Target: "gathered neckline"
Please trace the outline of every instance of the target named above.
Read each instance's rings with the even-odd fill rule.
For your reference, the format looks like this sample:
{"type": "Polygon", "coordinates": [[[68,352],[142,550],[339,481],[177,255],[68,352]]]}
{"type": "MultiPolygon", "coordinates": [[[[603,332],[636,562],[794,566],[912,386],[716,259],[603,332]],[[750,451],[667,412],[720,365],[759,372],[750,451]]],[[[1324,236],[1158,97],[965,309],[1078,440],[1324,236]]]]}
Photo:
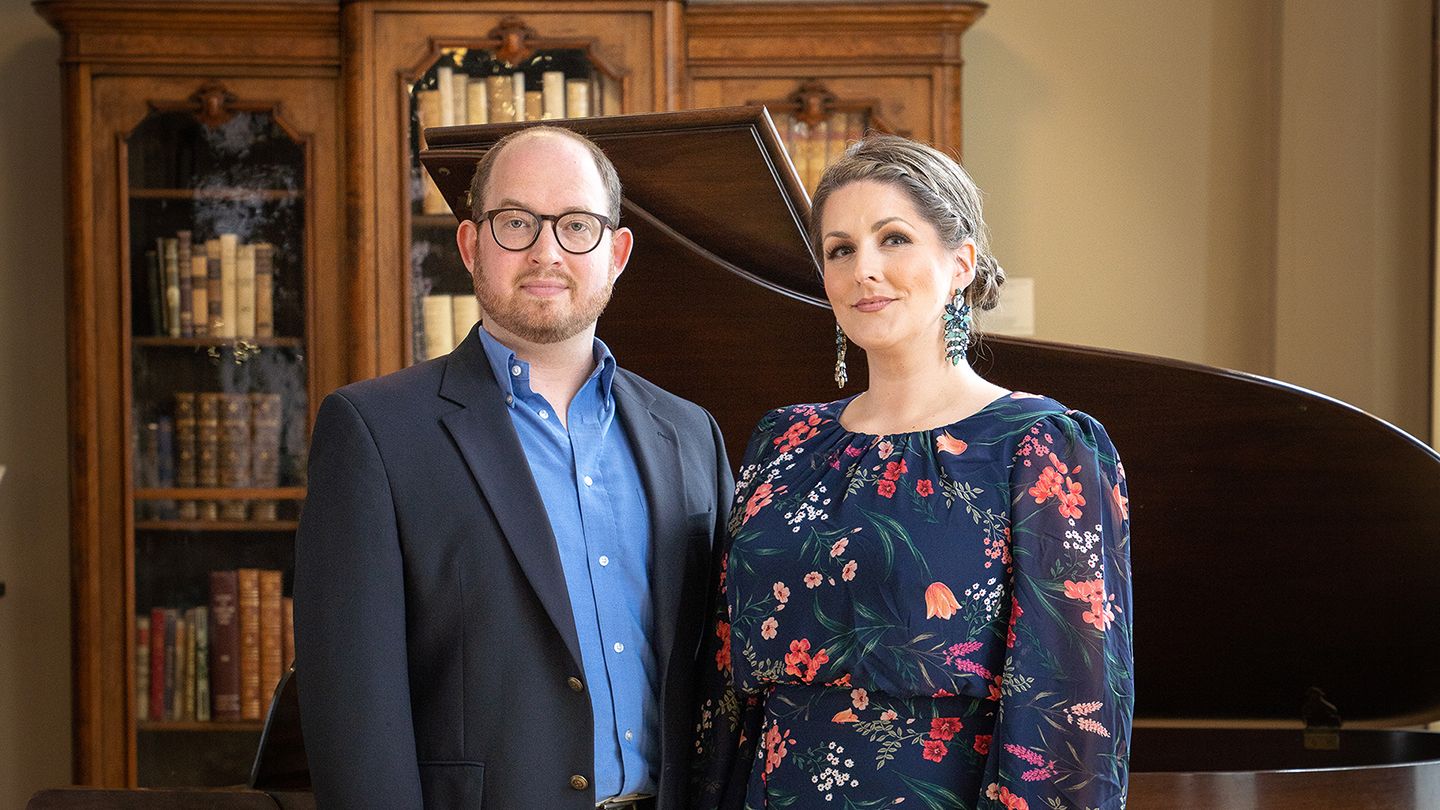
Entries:
{"type": "Polygon", "coordinates": [[[826,409],[833,409],[833,421],[840,430],[851,436],[883,440],[892,437],[909,436],[919,433],[929,434],[956,427],[989,411],[1000,403],[1013,399],[1016,391],[1007,391],[984,405],[977,410],[961,418],[942,425],[914,430],[885,433],[872,433],[850,429],[841,422],[841,416],[850,403],[861,394],[858,393],[828,404],[826,409]]]}

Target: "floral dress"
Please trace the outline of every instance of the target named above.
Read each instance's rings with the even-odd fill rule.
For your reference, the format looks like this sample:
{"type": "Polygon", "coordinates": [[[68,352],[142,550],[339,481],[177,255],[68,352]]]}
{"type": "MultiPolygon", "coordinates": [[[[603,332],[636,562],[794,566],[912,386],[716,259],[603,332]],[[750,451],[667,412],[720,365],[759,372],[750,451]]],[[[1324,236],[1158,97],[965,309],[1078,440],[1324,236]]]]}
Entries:
{"type": "Polygon", "coordinates": [[[1024,810],[1124,808],[1133,702],[1128,508],[1124,472],[1101,424],[1050,399],[1016,392],[942,429],[882,436],[847,431],[837,418],[849,401],[781,408],[761,418],[742,464],[703,671],[693,807],[710,808],[993,808],[1024,810]]]}

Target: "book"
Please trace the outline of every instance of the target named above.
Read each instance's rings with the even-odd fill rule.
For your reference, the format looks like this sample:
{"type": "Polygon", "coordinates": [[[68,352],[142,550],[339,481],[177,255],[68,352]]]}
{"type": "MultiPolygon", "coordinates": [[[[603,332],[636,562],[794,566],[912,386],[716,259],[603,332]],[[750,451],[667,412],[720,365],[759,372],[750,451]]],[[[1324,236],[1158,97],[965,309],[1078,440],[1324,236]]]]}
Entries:
{"type": "Polygon", "coordinates": [[[256,253],[254,244],[237,245],[236,270],[236,318],[235,337],[252,338],[256,336],[256,253]]]}
{"type": "Polygon", "coordinates": [[[166,673],[165,656],[165,612],[163,608],[156,607],[151,609],[150,620],[150,691],[148,704],[150,720],[160,721],[165,719],[165,677],[166,673]]]}
{"type": "MultiPolygon", "coordinates": [[[[210,392],[197,393],[197,405],[196,476],[197,486],[203,488],[214,488],[220,486],[219,472],[220,456],[219,449],[220,421],[222,394],[210,392]]],[[[197,520],[218,520],[218,505],[214,500],[197,501],[197,520]]]]}
{"type": "Polygon", "coordinates": [[[179,290],[179,319],[180,337],[189,338],[194,336],[192,304],[193,305],[191,238],[192,232],[188,230],[179,230],[177,234],[177,270],[179,290]]]}
{"type": "Polygon", "coordinates": [[[526,121],[526,85],[525,74],[521,71],[516,71],[511,74],[512,105],[514,109],[514,121],[526,121]]]}
{"type": "Polygon", "coordinates": [[[208,273],[208,261],[204,251],[204,245],[197,245],[191,259],[191,295],[192,329],[195,337],[204,337],[209,335],[208,273]]]}
{"type": "MultiPolygon", "coordinates": [[[[425,146],[424,131],[426,127],[440,126],[443,115],[441,93],[439,89],[428,89],[415,92],[419,132],[417,133],[422,150],[425,146]]],[[[426,169],[420,168],[423,181],[421,204],[421,213],[431,215],[448,213],[449,209],[443,196],[426,169]]]]}
{"type": "Polygon", "coordinates": [[[430,122],[426,122],[426,126],[453,126],[457,121],[454,101],[455,97],[454,88],[454,69],[449,66],[441,66],[436,69],[437,84],[435,90],[439,107],[439,115],[437,120],[430,122]]]}
{"type": "MultiPolygon", "coordinates": [[[[257,487],[278,487],[280,482],[281,397],[278,393],[249,393],[251,428],[250,448],[251,472],[251,485],[257,487]]],[[[250,519],[257,521],[272,521],[277,519],[278,505],[274,500],[256,500],[252,506],[250,519]]]]}
{"type": "Polygon", "coordinates": [[[240,337],[237,330],[239,321],[238,274],[238,235],[231,233],[222,233],[220,237],[220,262],[221,284],[220,296],[222,317],[218,336],[228,338],[240,337]]]}
{"type": "Polygon", "coordinates": [[[282,597],[282,674],[293,667],[295,657],[294,644],[293,597],[282,597]]]}
{"type": "Polygon", "coordinates": [[[452,345],[457,346],[468,336],[471,330],[479,319],[479,306],[478,299],[472,295],[457,295],[452,297],[452,345]]]}
{"type": "Polygon", "coordinates": [[[150,335],[160,336],[166,334],[164,326],[164,297],[163,276],[160,266],[160,258],[156,250],[146,250],[145,255],[145,268],[151,326],[150,335]]]}
{"type": "Polygon", "coordinates": [[[469,79],[466,83],[467,100],[466,117],[465,124],[484,124],[489,122],[488,97],[488,91],[484,79],[469,79]]]}
{"type": "Polygon", "coordinates": [[[512,79],[508,76],[496,74],[485,78],[487,90],[489,122],[493,123],[514,121],[516,115],[512,79]]]}
{"type": "Polygon", "coordinates": [[[543,98],[541,118],[547,120],[561,119],[565,117],[565,74],[561,71],[544,71],[542,75],[542,84],[543,98]]]}
{"type": "Polygon", "coordinates": [[[136,474],[138,488],[158,488],[160,475],[159,444],[160,427],[158,420],[152,420],[145,423],[141,428],[136,474]]]}
{"type": "Polygon", "coordinates": [[[163,264],[165,291],[166,313],[165,320],[168,337],[177,338],[181,336],[180,309],[180,276],[178,258],[178,240],[174,238],[163,238],[163,264]]]}
{"type": "Polygon", "coordinates": [[[236,570],[210,571],[209,636],[210,658],[209,667],[212,719],[226,721],[240,720],[242,716],[240,686],[240,645],[238,603],[238,578],[236,570]]]}
{"type": "Polygon", "coordinates": [[[565,103],[566,117],[572,118],[587,117],[591,115],[590,98],[590,82],[585,79],[567,79],[565,84],[566,92],[566,99],[565,103]]]}
{"type": "Polygon", "coordinates": [[[150,672],[150,636],[150,616],[141,615],[136,618],[135,640],[136,658],[135,697],[135,717],[142,720],[149,718],[150,672]]]}
{"type": "Polygon", "coordinates": [[[254,568],[241,568],[236,571],[239,638],[239,686],[241,719],[257,720],[261,717],[260,694],[260,599],[259,570],[254,568]]]}
{"type": "Polygon", "coordinates": [[[525,114],[527,121],[534,121],[543,119],[544,104],[542,91],[528,90],[524,92],[525,114]]]}
{"type": "Polygon", "coordinates": [[[254,336],[262,338],[274,337],[274,307],[273,303],[274,283],[274,245],[262,242],[255,245],[255,275],[254,286],[255,294],[254,315],[255,323],[254,336]]]}
{"type": "MultiPolygon", "coordinates": [[[[175,396],[174,420],[176,464],[175,485],[182,488],[197,486],[197,444],[198,432],[196,394],[192,392],[177,392],[175,396]]],[[[196,520],[198,512],[195,500],[178,502],[177,515],[182,520],[196,520]]]]}
{"type": "Polygon", "coordinates": [[[164,687],[162,709],[162,720],[178,720],[178,700],[176,692],[179,659],[177,653],[177,631],[183,632],[177,610],[173,608],[164,608],[163,612],[164,618],[164,687]]]}
{"type": "Polygon", "coordinates": [[[208,608],[202,605],[194,608],[194,673],[193,677],[194,687],[194,718],[199,721],[209,721],[211,717],[211,704],[209,670],[209,649],[208,608]]]}
{"type": "Polygon", "coordinates": [[[219,238],[207,240],[205,244],[208,323],[208,335],[218,337],[223,336],[224,321],[223,302],[223,282],[221,262],[221,242],[219,238]]]}
{"type": "MultiPolygon", "coordinates": [[[[251,486],[250,408],[248,394],[227,393],[220,395],[219,444],[219,486],[225,488],[244,488],[251,486]]],[[[242,521],[246,519],[247,505],[244,499],[229,499],[221,502],[219,511],[221,520],[242,521]]]]}
{"type": "Polygon", "coordinates": [[[453,328],[452,296],[440,294],[425,295],[422,301],[422,311],[424,335],[425,359],[432,359],[446,354],[452,350],[455,344],[453,328]]]}
{"type": "Polygon", "coordinates": [[[259,573],[259,698],[262,708],[268,705],[271,696],[281,677],[283,661],[283,644],[282,571],[261,569],[259,573]]]}
{"type": "Polygon", "coordinates": [[[194,720],[194,661],[195,649],[194,616],[193,609],[187,609],[181,612],[177,627],[177,667],[178,675],[176,720],[194,720]]]}

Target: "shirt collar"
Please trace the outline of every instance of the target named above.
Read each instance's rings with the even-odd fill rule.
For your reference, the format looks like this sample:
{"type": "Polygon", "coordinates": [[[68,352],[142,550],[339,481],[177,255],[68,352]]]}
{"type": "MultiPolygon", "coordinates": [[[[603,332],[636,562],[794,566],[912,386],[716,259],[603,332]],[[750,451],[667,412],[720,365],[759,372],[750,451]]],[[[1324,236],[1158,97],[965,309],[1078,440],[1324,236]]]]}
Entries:
{"type": "MultiPolygon", "coordinates": [[[[482,323],[477,330],[493,374],[506,398],[507,405],[513,406],[517,392],[516,383],[522,383],[521,395],[529,392],[530,364],[516,356],[514,352],[491,334],[482,323]]],[[[605,403],[610,403],[616,362],[606,344],[597,337],[593,339],[593,356],[596,366],[589,379],[597,379],[600,398],[605,403]]]]}

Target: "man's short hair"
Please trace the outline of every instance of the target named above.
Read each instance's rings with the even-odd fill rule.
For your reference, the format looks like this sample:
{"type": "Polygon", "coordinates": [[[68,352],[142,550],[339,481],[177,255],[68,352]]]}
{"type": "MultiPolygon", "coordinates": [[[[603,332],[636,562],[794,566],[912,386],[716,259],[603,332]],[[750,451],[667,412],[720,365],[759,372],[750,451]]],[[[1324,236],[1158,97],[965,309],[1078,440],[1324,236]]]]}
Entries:
{"type": "Polygon", "coordinates": [[[506,135],[489,148],[478,162],[470,187],[471,220],[478,222],[484,211],[484,194],[494,165],[502,151],[511,144],[521,139],[540,135],[551,134],[568,138],[580,144],[589,152],[595,163],[608,197],[608,210],[603,212],[617,226],[620,218],[622,189],[618,174],[612,162],[596,144],[582,135],[566,128],[546,125],[521,129],[506,135]]]}

